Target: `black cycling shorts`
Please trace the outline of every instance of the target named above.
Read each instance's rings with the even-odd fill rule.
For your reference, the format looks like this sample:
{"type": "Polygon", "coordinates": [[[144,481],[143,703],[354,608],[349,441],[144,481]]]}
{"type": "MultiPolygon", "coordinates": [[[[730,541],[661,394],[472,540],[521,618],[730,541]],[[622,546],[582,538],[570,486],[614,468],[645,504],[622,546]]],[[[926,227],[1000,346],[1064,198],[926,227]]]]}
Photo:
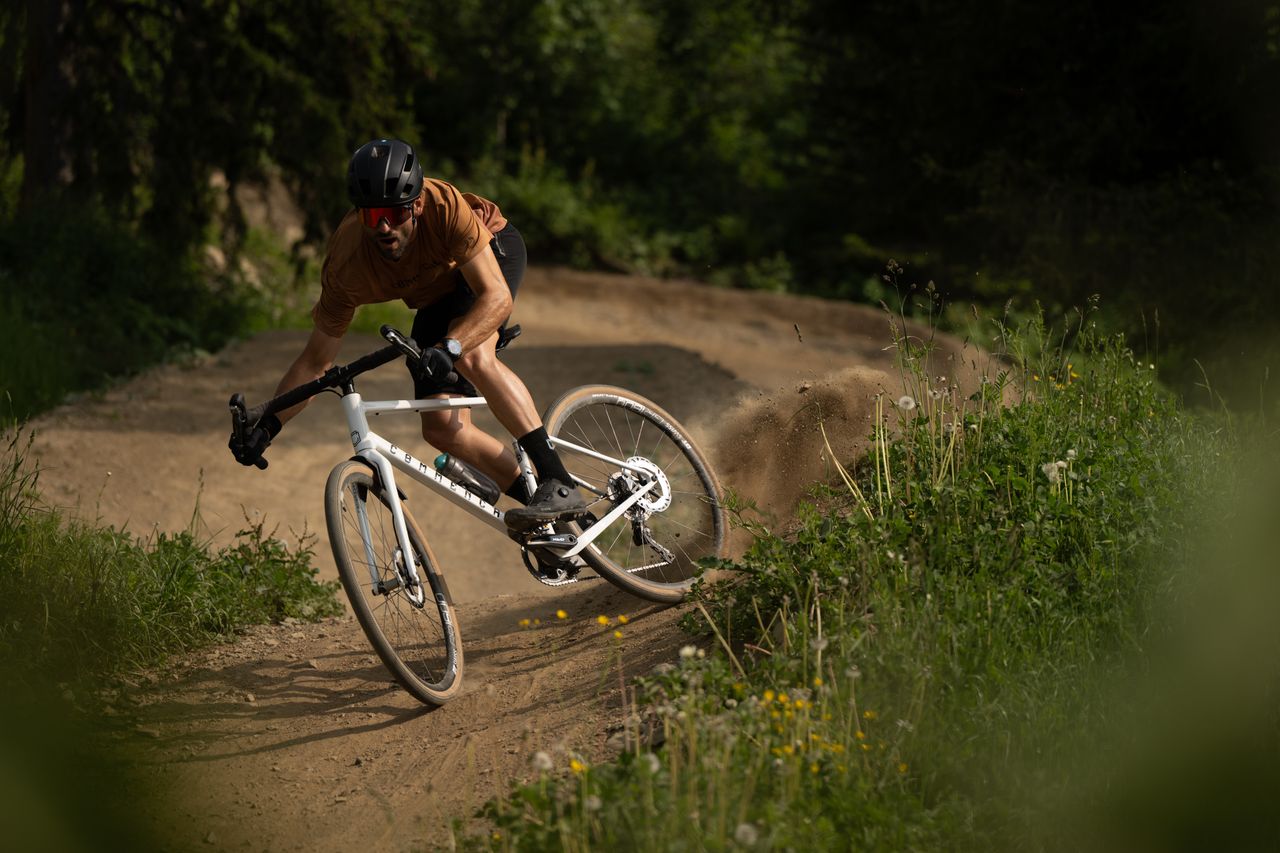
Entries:
{"type": "MultiPolygon", "coordinates": [[[[448,336],[449,327],[454,320],[466,314],[474,304],[475,296],[459,270],[453,274],[455,282],[454,290],[434,303],[419,309],[416,313],[411,332],[414,341],[424,347],[431,346],[448,336]]],[[[527,255],[523,238],[513,224],[509,224],[493,237],[490,244],[510,291],[514,302],[527,265],[527,255]]],[[[456,394],[464,396],[479,396],[471,382],[459,375],[457,383],[445,383],[429,380],[415,379],[415,398],[419,399],[440,394],[456,394]]],[[[507,326],[504,319],[500,332],[507,326]]]]}

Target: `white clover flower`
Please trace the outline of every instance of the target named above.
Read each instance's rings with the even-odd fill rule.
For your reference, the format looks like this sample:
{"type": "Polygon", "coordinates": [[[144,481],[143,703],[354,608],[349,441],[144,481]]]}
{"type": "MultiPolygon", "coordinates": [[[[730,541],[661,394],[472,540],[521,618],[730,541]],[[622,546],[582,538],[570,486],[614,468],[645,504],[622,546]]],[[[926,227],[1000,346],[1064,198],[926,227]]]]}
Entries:
{"type": "Polygon", "coordinates": [[[650,752],[642,755],[642,760],[650,775],[656,775],[659,771],[661,767],[661,763],[657,756],[650,752]]]}
{"type": "Polygon", "coordinates": [[[754,825],[750,823],[742,823],[737,826],[734,833],[734,840],[739,844],[745,847],[752,847],[757,843],[759,835],[758,831],[754,825]]]}
{"type": "Polygon", "coordinates": [[[916,407],[916,402],[910,395],[903,395],[897,401],[896,406],[903,411],[913,411],[916,407]]]}
{"type": "Polygon", "coordinates": [[[554,765],[551,757],[546,751],[538,751],[532,756],[531,763],[534,769],[543,772],[551,771],[554,765]]]}
{"type": "Polygon", "coordinates": [[[599,811],[602,806],[602,802],[599,796],[591,794],[584,799],[583,804],[585,811],[590,812],[599,811]]]}
{"type": "Polygon", "coordinates": [[[698,648],[693,645],[684,645],[679,651],[680,658],[685,660],[693,658],[698,653],[698,648]]]}

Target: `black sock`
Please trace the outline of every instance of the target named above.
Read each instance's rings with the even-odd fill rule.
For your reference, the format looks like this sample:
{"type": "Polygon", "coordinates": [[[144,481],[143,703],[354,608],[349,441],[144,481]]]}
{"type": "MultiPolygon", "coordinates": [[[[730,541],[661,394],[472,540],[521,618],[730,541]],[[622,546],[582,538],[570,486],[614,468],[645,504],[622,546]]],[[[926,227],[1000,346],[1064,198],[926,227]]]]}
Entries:
{"type": "Polygon", "coordinates": [[[542,482],[552,479],[556,479],[567,485],[572,485],[572,479],[550,442],[544,427],[540,427],[517,439],[518,444],[529,456],[542,482]]]}
{"type": "Polygon", "coordinates": [[[528,505],[531,498],[523,475],[518,475],[512,485],[505,490],[505,494],[515,500],[522,505],[528,505]]]}

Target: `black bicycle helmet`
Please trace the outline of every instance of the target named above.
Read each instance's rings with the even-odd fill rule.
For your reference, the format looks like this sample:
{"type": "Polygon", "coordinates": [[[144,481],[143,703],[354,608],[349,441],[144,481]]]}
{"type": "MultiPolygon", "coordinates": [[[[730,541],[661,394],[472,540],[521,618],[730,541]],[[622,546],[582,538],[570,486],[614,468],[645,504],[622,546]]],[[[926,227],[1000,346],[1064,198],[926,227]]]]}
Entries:
{"type": "Polygon", "coordinates": [[[411,145],[401,140],[384,138],[371,141],[363,145],[353,154],[348,169],[347,184],[349,199],[355,207],[380,207],[404,205],[416,199],[421,192],[423,177],[422,167],[411,145]]]}

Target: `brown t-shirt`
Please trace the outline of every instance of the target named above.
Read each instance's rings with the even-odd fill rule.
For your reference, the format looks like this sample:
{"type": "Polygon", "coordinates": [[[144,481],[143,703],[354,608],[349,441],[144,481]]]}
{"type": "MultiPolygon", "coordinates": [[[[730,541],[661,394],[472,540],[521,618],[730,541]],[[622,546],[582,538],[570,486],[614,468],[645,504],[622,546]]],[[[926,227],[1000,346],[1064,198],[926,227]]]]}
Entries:
{"type": "Polygon", "coordinates": [[[399,260],[385,259],[365,233],[356,210],[349,211],[330,238],[321,274],[321,296],[311,312],[316,328],[330,336],[341,337],[348,327],[358,306],[401,298],[412,310],[428,306],[450,292],[456,285],[449,274],[472,259],[508,223],[494,202],[463,192],[443,181],[428,178],[424,180],[425,209],[412,236],[399,260]]]}

